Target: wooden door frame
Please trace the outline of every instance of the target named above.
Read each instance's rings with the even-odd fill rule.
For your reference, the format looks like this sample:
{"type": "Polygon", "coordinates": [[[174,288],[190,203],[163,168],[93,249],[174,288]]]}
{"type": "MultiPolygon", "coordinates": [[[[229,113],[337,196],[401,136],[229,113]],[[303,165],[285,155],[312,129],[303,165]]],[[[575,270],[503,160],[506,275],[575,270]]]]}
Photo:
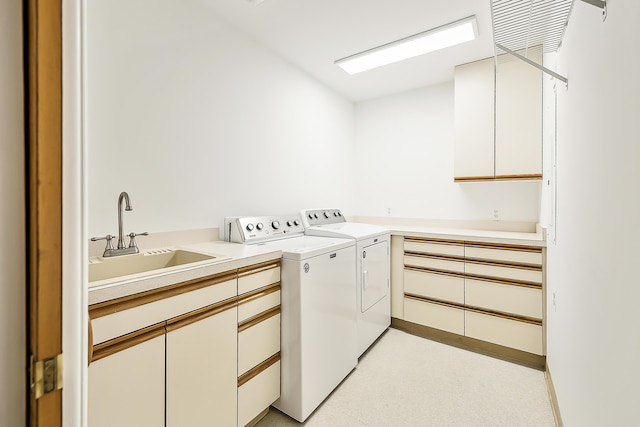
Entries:
{"type": "MultiPolygon", "coordinates": [[[[62,122],[62,0],[27,0],[25,4],[25,75],[27,170],[27,201],[28,213],[27,250],[28,332],[27,343],[29,356],[36,362],[62,355],[62,122]]],[[[29,426],[62,426],[62,391],[58,389],[35,400],[34,388],[30,387],[27,395],[29,426]]],[[[30,371],[29,382],[31,387],[34,373],[30,371]]]]}

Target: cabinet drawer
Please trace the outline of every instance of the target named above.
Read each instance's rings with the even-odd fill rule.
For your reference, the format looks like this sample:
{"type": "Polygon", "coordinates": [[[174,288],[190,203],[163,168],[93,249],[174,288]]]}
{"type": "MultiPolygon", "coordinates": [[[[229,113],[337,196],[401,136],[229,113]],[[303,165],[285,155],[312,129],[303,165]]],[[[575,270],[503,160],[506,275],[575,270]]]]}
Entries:
{"type": "Polygon", "coordinates": [[[261,269],[257,269],[254,271],[249,271],[245,273],[239,273],[238,280],[238,295],[240,296],[246,293],[280,281],[280,267],[273,264],[261,269]]]}
{"type": "Polygon", "coordinates": [[[498,311],[533,318],[542,319],[542,289],[511,285],[493,282],[484,281],[469,279],[465,279],[465,298],[466,304],[475,307],[498,311]]]}
{"type": "Polygon", "coordinates": [[[245,383],[238,387],[238,426],[245,426],[280,397],[280,361],[278,360],[266,369],[245,383]]]}
{"type": "Polygon", "coordinates": [[[467,310],[465,313],[465,335],[469,337],[485,341],[539,355],[543,355],[542,342],[542,326],[535,324],[490,315],[467,310]]]}
{"type": "Polygon", "coordinates": [[[542,273],[541,269],[528,269],[487,264],[470,262],[465,262],[465,270],[467,274],[474,274],[486,277],[516,281],[520,281],[532,283],[542,283],[542,273]]]}
{"type": "Polygon", "coordinates": [[[281,297],[281,293],[279,287],[268,289],[263,293],[258,294],[253,297],[241,299],[239,300],[238,311],[238,322],[244,321],[250,318],[280,305],[281,297]]]}
{"type": "Polygon", "coordinates": [[[404,292],[416,295],[464,304],[464,278],[416,270],[404,269],[404,292]]]}
{"type": "Polygon", "coordinates": [[[442,243],[423,241],[404,240],[404,250],[407,251],[443,255],[464,257],[464,245],[455,243],[442,243]]]}
{"type": "Polygon", "coordinates": [[[120,311],[104,316],[92,319],[93,337],[93,343],[98,344],[143,328],[224,300],[236,297],[236,280],[233,279],[195,290],[120,311]]]}
{"type": "Polygon", "coordinates": [[[238,375],[242,375],[262,362],[280,351],[280,314],[276,314],[246,329],[240,331],[238,335],[238,375]]]}
{"type": "Polygon", "coordinates": [[[415,323],[434,328],[462,335],[464,334],[464,310],[462,309],[404,297],[404,320],[415,323]]]}
{"type": "Polygon", "coordinates": [[[542,266],[542,250],[537,250],[530,251],[526,250],[514,250],[477,246],[466,245],[465,248],[465,256],[468,258],[502,261],[542,266]]]}
{"type": "Polygon", "coordinates": [[[439,258],[423,256],[404,255],[404,265],[421,267],[452,272],[463,273],[465,269],[464,262],[439,258]]]}

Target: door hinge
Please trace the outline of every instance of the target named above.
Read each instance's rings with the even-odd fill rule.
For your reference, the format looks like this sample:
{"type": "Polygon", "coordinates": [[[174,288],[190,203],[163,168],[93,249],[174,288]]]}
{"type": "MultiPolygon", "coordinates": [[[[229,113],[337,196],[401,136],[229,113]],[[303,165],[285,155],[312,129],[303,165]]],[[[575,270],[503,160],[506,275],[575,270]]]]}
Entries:
{"type": "Polygon", "coordinates": [[[30,375],[31,389],[36,400],[46,394],[62,389],[63,385],[62,377],[63,373],[63,354],[35,362],[33,354],[30,358],[30,375]]]}

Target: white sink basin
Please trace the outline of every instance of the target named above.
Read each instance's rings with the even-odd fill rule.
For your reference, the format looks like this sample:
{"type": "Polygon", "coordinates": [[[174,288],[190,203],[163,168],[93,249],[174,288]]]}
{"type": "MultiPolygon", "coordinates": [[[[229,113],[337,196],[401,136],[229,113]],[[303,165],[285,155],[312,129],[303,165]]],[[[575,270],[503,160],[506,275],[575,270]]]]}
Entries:
{"type": "Polygon", "coordinates": [[[126,255],[109,258],[98,258],[90,259],[89,264],[89,283],[93,282],[136,274],[143,273],[157,272],[174,267],[183,267],[190,264],[199,263],[205,264],[214,260],[221,261],[230,258],[225,256],[211,255],[183,250],[175,249],[160,249],[132,255],[126,255]]]}

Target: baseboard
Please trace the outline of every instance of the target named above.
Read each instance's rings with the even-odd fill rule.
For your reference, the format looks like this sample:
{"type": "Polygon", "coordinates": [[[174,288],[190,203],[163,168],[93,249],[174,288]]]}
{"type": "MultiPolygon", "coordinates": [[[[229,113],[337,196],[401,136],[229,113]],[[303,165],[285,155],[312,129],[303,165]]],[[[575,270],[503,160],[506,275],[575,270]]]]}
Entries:
{"type": "Polygon", "coordinates": [[[555,390],[548,364],[545,364],[545,378],[552,409],[553,414],[555,421],[557,427],[563,427],[563,423],[562,420],[555,390]]]}
{"type": "Polygon", "coordinates": [[[546,357],[475,339],[406,321],[401,319],[392,318],[391,326],[395,328],[415,335],[474,352],[540,370],[545,370],[546,362],[546,357]]]}
{"type": "Polygon", "coordinates": [[[270,409],[270,407],[268,407],[259,414],[244,427],[252,427],[256,425],[259,422],[269,413],[270,409]]]}

